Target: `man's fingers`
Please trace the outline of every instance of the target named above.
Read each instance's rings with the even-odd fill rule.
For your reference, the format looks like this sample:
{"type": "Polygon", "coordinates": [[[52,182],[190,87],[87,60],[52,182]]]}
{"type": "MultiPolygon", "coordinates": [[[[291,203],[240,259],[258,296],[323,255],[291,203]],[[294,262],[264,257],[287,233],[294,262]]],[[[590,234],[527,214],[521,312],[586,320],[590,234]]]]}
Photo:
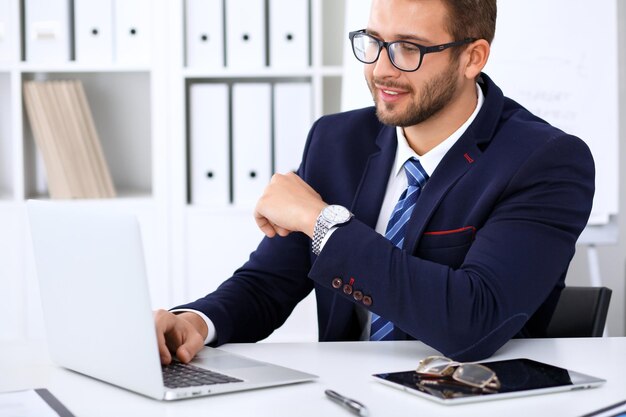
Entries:
{"type": "Polygon", "coordinates": [[[172,358],[171,354],[166,344],[165,340],[164,335],[157,331],[158,346],[160,358],[161,363],[165,365],[169,364],[171,362],[172,358]]]}
{"type": "Polygon", "coordinates": [[[154,315],[159,352],[161,363],[166,365],[172,362],[172,354],[175,353],[178,359],[183,362],[187,363],[204,347],[204,338],[191,322],[170,312],[163,310],[157,310],[154,315]]]}
{"type": "Polygon", "coordinates": [[[186,337],[184,343],[176,349],[176,355],[178,359],[182,362],[187,363],[191,361],[195,356],[204,346],[204,341],[200,335],[193,328],[193,331],[188,332],[186,337]]]}
{"type": "Polygon", "coordinates": [[[291,231],[289,230],[276,225],[273,225],[274,230],[282,237],[285,237],[290,234],[291,231]]]}
{"type": "Polygon", "coordinates": [[[259,228],[266,236],[271,238],[275,236],[277,232],[270,222],[268,221],[269,220],[257,212],[255,212],[255,216],[254,214],[256,224],[259,228]]]}
{"type": "Polygon", "coordinates": [[[158,348],[159,350],[160,360],[162,364],[166,365],[170,363],[172,359],[170,352],[166,345],[164,336],[161,332],[157,332],[158,348]]]}
{"type": "Polygon", "coordinates": [[[173,326],[173,320],[172,314],[164,310],[159,310],[154,313],[154,317],[157,336],[158,346],[161,363],[166,365],[170,363],[172,359],[172,357],[166,341],[165,336],[168,332],[168,329],[173,326]]]}

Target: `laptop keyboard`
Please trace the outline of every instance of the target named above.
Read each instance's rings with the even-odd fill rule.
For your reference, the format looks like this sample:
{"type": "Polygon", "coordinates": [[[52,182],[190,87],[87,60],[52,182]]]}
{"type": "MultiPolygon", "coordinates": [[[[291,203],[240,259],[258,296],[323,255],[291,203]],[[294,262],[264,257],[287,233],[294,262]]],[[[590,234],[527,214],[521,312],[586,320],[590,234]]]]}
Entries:
{"type": "Polygon", "coordinates": [[[226,375],[188,364],[177,362],[162,367],[164,381],[164,385],[169,388],[180,388],[197,386],[242,382],[242,380],[226,375]]]}

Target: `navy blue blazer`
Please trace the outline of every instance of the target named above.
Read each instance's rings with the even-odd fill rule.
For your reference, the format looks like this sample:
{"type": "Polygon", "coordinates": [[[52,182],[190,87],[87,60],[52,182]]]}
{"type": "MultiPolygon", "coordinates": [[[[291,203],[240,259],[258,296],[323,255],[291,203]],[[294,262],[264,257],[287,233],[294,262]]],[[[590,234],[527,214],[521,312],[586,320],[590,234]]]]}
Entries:
{"type": "Polygon", "coordinates": [[[512,337],[541,336],[555,308],[578,237],[590,215],[594,190],[594,166],[591,152],[582,140],[558,130],[503,95],[500,89],[483,73],[479,83],[486,99],[474,122],[442,160],[423,189],[409,223],[403,249],[397,248],[374,230],[384,196],[397,145],[395,128],[379,123],[373,107],[320,118],[311,129],[298,174],[318,192],[327,203],[347,206],[355,215],[353,221],[335,231],[318,257],[312,255],[310,238],[299,232],[286,237],[264,238],[249,260],[213,293],[182,307],[200,310],[213,320],[217,330],[217,345],[229,342],[251,342],[265,338],[283,323],[296,305],[314,288],[316,293],[320,341],[358,340],[361,331],[354,305],[365,305],[414,338],[457,360],[477,360],[491,355],[512,337]],[[344,291],[345,283],[353,289],[344,291]]]}

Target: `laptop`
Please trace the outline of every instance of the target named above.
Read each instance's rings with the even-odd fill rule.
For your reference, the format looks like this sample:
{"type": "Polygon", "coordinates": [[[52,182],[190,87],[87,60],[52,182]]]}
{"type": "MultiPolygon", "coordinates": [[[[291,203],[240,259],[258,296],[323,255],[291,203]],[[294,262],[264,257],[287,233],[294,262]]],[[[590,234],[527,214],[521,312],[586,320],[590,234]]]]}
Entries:
{"type": "Polygon", "coordinates": [[[173,400],[303,382],[317,379],[315,375],[252,359],[214,348],[205,347],[189,365],[178,362],[166,367],[161,366],[149,295],[139,223],[135,216],[70,202],[58,202],[29,200],[27,206],[50,357],[54,362],[63,367],[158,400],[173,400]]]}

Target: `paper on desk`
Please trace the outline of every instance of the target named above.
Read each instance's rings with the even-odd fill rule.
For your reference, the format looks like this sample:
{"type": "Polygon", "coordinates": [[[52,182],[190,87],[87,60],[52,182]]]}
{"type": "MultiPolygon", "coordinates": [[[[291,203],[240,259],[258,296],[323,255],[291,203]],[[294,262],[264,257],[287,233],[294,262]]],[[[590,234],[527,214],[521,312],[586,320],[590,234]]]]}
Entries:
{"type": "Polygon", "coordinates": [[[34,390],[19,391],[0,393],[0,417],[13,417],[17,416],[24,417],[59,417],[60,415],[34,390]]]}

